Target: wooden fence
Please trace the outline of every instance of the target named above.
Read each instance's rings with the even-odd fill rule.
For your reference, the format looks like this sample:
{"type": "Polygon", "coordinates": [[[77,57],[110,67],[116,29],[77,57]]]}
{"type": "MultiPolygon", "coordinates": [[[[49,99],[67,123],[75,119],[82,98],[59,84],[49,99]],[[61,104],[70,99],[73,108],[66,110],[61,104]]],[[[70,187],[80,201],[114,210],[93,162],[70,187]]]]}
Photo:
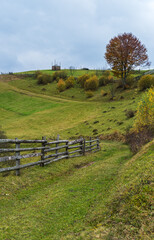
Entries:
{"type": "Polygon", "coordinates": [[[19,176],[20,174],[20,169],[37,165],[44,167],[44,165],[49,164],[52,162],[57,161],[63,159],[82,156],[83,154],[84,156],[86,152],[92,151],[96,151],[100,150],[99,140],[98,138],[93,140],[90,138],[89,142],[82,138],[73,141],[65,140],[60,140],[58,135],[57,140],[53,141],[47,141],[45,137],[42,137],[42,140],[21,140],[17,139],[17,138],[13,140],[11,139],[0,139],[0,142],[1,146],[4,144],[8,147],[4,148],[0,148],[0,163],[12,163],[12,164],[8,166],[10,167],[0,168],[0,173],[8,171],[12,171],[14,170],[16,171],[16,175],[19,176]],[[21,160],[24,159],[30,159],[35,157],[37,157],[37,161],[33,162],[29,162],[24,164],[21,164],[21,160]],[[27,153],[25,154],[21,154],[25,152],[27,153]],[[13,163],[14,165],[13,167],[12,165],[13,163]],[[30,143],[30,148],[29,146],[30,143]],[[23,146],[20,145],[25,145],[23,146]],[[38,159],[39,156],[39,161],[38,159]]]}

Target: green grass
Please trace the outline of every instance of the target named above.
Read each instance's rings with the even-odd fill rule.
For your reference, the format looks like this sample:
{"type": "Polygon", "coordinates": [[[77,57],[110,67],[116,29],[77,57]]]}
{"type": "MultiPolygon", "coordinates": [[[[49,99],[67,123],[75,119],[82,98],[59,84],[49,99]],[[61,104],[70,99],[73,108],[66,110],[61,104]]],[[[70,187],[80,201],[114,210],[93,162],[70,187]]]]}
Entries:
{"type": "MultiPolygon", "coordinates": [[[[94,154],[89,154],[83,157],[63,160],[49,165],[43,168],[39,167],[30,168],[22,170],[20,177],[16,177],[13,172],[10,175],[0,174],[0,240],[13,239],[28,239],[32,240],[39,239],[47,240],[52,239],[82,239],[86,240],[93,239],[103,239],[107,240],[122,239],[130,240],[137,239],[152,239],[151,212],[153,144],[146,145],[138,154],[132,157],[131,153],[128,146],[122,143],[107,141],[101,142],[101,151],[94,154]]],[[[40,86],[36,85],[36,80],[29,78],[7,82],[0,82],[0,124],[9,138],[30,139],[39,139],[43,136],[50,138],[55,138],[58,133],[62,139],[67,138],[77,138],[80,136],[93,136],[110,134],[116,131],[125,133],[126,129],[133,124],[134,118],[126,118],[126,111],[131,109],[135,111],[142,94],[134,89],[130,89],[123,91],[118,89],[116,93],[116,97],[114,101],[109,101],[109,95],[102,97],[100,87],[95,93],[93,98],[88,101],[82,89],[78,87],[66,91],[60,94],[57,91],[55,83],[44,86],[40,86]],[[46,87],[46,91],[41,89],[46,87]]],[[[103,90],[108,91],[110,86],[106,86],[103,90]]]]}
{"type": "Polygon", "coordinates": [[[42,168],[38,167],[22,170],[22,177],[17,177],[12,175],[5,177],[1,177],[0,210],[1,220],[0,231],[1,239],[32,239],[30,240],[41,239],[47,240],[52,239],[146,239],[144,236],[151,239],[151,218],[150,214],[151,206],[151,190],[153,149],[152,146],[143,150],[140,154],[131,159],[131,154],[128,147],[124,144],[113,142],[103,142],[101,151],[97,153],[88,155],[84,157],[59,161],[42,168]]]}
{"type": "Polygon", "coordinates": [[[119,169],[119,166],[123,165],[131,155],[127,146],[116,143],[103,143],[101,152],[76,159],[64,160],[50,165],[43,168],[38,167],[29,169],[22,171],[22,177],[18,178],[12,175],[7,177],[8,178],[1,177],[1,194],[0,209],[1,217],[0,234],[2,239],[58,239],[73,232],[76,234],[87,228],[91,227],[91,223],[88,223],[89,219],[93,216],[94,212],[99,212],[105,204],[108,199],[116,180],[119,169]],[[119,156],[119,150],[121,154],[119,156]]]}
{"type": "MultiPolygon", "coordinates": [[[[80,76],[84,74],[97,74],[95,73],[100,74],[102,73],[102,70],[82,70],[76,69],[74,70],[73,71],[73,76],[76,77],[80,76]]],[[[45,70],[38,70],[41,72],[47,74],[51,74],[51,75],[56,71],[49,70],[51,69],[47,69],[45,70]]],[[[18,74],[33,74],[37,71],[35,70],[31,71],[21,72],[16,73],[18,74]]],[[[65,71],[66,71],[69,76],[72,75],[71,71],[68,69],[61,69],[65,71]]]]}
{"type": "MultiPolygon", "coordinates": [[[[28,88],[29,91],[20,89],[18,84],[23,82],[18,80],[12,83],[14,86],[4,83],[0,83],[1,88],[0,89],[0,124],[10,139],[11,138],[40,138],[44,135],[51,138],[55,137],[59,133],[62,138],[77,137],[81,135],[86,136],[94,136],[94,129],[97,129],[97,135],[111,133],[117,130],[124,133],[129,126],[133,124],[133,118],[127,119],[125,111],[131,109],[135,110],[139,99],[142,93],[134,92],[134,90],[127,90],[121,95],[125,95],[123,100],[118,99],[114,101],[110,101],[106,98],[101,98],[100,101],[83,101],[67,100],[55,97],[40,94],[40,92],[37,87],[38,94],[32,93],[31,94],[32,88],[28,88]]],[[[121,94],[117,96],[120,99],[121,94]]],[[[99,91],[98,93],[98,99],[99,97],[99,91]]]]}

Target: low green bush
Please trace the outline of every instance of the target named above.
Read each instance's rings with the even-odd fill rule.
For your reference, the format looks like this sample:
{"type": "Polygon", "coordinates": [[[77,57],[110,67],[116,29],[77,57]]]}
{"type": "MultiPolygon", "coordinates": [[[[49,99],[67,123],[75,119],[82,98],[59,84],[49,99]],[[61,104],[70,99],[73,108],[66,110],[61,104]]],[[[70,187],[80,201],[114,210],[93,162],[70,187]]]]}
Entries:
{"type": "Polygon", "coordinates": [[[46,85],[47,83],[51,83],[53,80],[51,75],[47,74],[38,74],[37,79],[37,84],[40,85],[46,85]]]}
{"type": "Polygon", "coordinates": [[[65,82],[67,90],[68,89],[74,87],[75,82],[75,78],[73,76],[71,76],[68,78],[67,79],[65,82]]]}
{"type": "Polygon", "coordinates": [[[126,80],[126,83],[128,87],[132,87],[133,86],[135,81],[134,82],[134,77],[130,75],[129,75],[126,80]]]}
{"type": "Polygon", "coordinates": [[[150,75],[146,75],[142,76],[138,82],[138,87],[140,91],[142,91],[153,86],[154,86],[154,76],[150,75]]]}
{"type": "Polygon", "coordinates": [[[101,76],[99,79],[99,85],[100,87],[103,86],[107,85],[108,81],[108,80],[105,76],[101,76]]]}
{"type": "Polygon", "coordinates": [[[63,79],[59,79],[58,83],[57,84],[57,89],[60,91],[58,92],[63,92],[66,88],[66,84],[64,80],[63,79]]]}
{"type": "Polygon", "coordinates": [[[82,75],[78,77],[78,81],[77,81],[82,88],[84,88],[84,87],[86,80],[90,78],[91,77],[87,74],[83,74],[85,75],[82,75]]]}
{"type": "Polygon", "coordinates": [[[37,76],[37,84],[40,85],[46,85],[47,83],[46,78],[45,80],[43,74],[41,74],[37,76]]]}
{"type": "Polygon", "coordinates": [[[110,71],[109,70],[105,70],[103,73],[103,77],[104,75],[107,79],[110,75],[110,71]]]}
{"type": "Polygon", "coordinates": [[[86,81],[84,85],[85,90],[96,90],[98,87],[99,83],[98,79],[96,75],[93,76],[86,80],[86,81]]]}
{"type": "Polygon", "coordinates": [[[52,76],[52,80],[55,81],[57,81],[58,83],[59,79],[61,79],[66,80],[67,78],[67,72],[64,70],[60,70],[62,71],[55,71],[52,76]]]}

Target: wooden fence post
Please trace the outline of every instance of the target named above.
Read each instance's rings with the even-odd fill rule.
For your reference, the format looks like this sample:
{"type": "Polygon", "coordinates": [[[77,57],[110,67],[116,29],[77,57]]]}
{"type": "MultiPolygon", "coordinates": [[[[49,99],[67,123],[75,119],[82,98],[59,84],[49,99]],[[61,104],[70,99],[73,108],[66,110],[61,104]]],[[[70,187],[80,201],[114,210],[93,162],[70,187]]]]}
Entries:
{"type": "Polygon", "coordinates": [[[70,158],[69,157],[68,144],[70,142],[66,142],[66,158],[70,158]]]}
{"type": "MultiPolygon", "coordinates": [[[[20,155],[20,151],[18,151],[15,153],[16,159],[16,167],[19,167],[20,165],[20,161],[19,157],[20,155]]],[[[16,172],[16,176],[20,176],[20,169],[17,169],[16,172]]],[[[18,143],[16,142],[16,149],[20,149],[20,143],[18,143]]],[[[15,139],[17,142],[18,138],[15,138],[15,139]]]]}
{"type": "Polygon", "coordinates": [[[97,149],[100,149],[99,142],[99,137],[97,137],[97,149]]]}
{"type": "Polygon", "coordinates": [[[85,146],[86,142],[84,138],[83,143],[83,155],[85,155],[85,146]]]}
{"type": "Polygon", "coordinates": [[[91,136],[90,138],[90,152],[91,150],[91,136]]]}
{"type": "MultiPolygon", "coordinates": [[[[41,151],[42,156],[41,157],[41,161],[44,161],[45,152],[43,151],[46,149],[43,148],[41,151]]],[[[42,142],[42,147],[44,147],[46,146],[46,142],[42,142]]],[[[44,167],[44,163],[43,162],[39,164],[41,165],[39,166],[44,167]]],[[[42,140],[46,140],[46,137],[42,137],[42,140]]]]}
{"type": "MultiPolygon", "coordinates": [[[[59,133],[57,136],[57,141],[59,141],[60,137],[59,133]]],[[[58,154],[58,149],[56,149],[56,154],[58,154]]],[[[58,145],[60,144],[56,143],[56,147],[58,147],[58,145]]],[[[57,155],[56,156],[57,158],[57,155]]]]}
{"type": "Polygon", "coordinates": [[[80,155],[84,155],[84,145],[83,138],[82,137],[80,143],[81,147],[80,145],[81,152],[80,155]]]}

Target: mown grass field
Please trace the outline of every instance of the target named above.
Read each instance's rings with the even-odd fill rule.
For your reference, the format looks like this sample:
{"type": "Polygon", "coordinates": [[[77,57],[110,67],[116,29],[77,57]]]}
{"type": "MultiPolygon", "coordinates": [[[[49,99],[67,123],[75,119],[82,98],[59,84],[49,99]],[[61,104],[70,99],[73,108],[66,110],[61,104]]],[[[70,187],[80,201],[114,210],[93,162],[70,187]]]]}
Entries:
{"type": "MultiPolygon", "coordinates": [[[[0,175],[0,240],[13,239],[17,240],[24,239],[28,239],[32,240],[39,239],[47,240],[72,239],[119,239],[132,239],[152,239],[152,180],[153,182],[152,161],[154,156],[153,151],[153,141],[145,146],[138,154],[133,156],[128,146],[121,142],[101,141],[101,151],[78,158],[64,160],[48,165],[43,168],[39,167],[30,168],[22,170],[20,177],[16,177],[13,172],[8,175],[0,175]]],[[[96,92],[94,98],[89,100],[80,93],[81,89],[76,88],[73,93],[66,92],[63,96],[56,94],[56,87],[54,91],[49,84],[46,86],[47,90],[43,92],[40,86],[36,86],[35,80],[30,78],[0,83],[0,124],[6,133],[8,138],[39,139],[43,136],[47,136],[47,138],[55,138],[59,133],[62,138],[77,138],[81,135],[85,137],[110,134],[116,131],[121,133],[125,133],[126,129],[133,124],[134,118],[127,118],[126,111],[131,109],[135,110],[142,93],[132,89],[124,90],[126,91],[117,90],[115,101],[109,101],[109,96],[103,97],[100,94],[101,88],[96,92]],[[75,94],[72,99],[71,94],[75,94]]]]}

